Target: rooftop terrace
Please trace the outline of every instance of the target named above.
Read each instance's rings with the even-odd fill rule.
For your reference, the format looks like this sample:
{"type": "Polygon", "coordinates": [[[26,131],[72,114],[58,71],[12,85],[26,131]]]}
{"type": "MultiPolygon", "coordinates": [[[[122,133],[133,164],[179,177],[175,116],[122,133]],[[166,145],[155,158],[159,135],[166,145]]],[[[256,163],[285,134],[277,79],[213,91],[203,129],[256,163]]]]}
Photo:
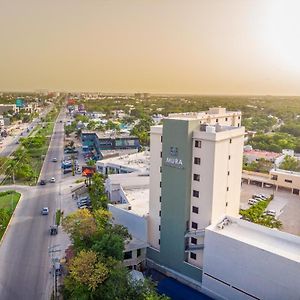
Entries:
{"type": "Polygon", "coordinates": [[[300,237],[290,234],[274,229],[272,229],[233,217],[226,217],[229,222],[222,223],[222,222],[217,225],[213,225],[209,226],[206,230],[210,230],[222,235],[238,240],[242,242],[264,250],[275,254],[281,256],[283,256],[295,261],[300,262],[300,237]]]}

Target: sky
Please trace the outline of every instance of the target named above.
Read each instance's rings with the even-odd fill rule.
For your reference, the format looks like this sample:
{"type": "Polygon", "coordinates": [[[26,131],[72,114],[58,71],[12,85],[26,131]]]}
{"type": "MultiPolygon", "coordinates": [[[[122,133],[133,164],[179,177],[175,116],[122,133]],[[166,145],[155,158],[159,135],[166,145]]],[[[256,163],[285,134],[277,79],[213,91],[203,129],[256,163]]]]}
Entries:
{"type": "Polygon", "coordinates": [[[0,91],[30,91],[42,89],[66,91],[139,92],[185,94],[237,94],[300,95],[300,1],[294,0],[103,0],[0,0],[0,91]]]}

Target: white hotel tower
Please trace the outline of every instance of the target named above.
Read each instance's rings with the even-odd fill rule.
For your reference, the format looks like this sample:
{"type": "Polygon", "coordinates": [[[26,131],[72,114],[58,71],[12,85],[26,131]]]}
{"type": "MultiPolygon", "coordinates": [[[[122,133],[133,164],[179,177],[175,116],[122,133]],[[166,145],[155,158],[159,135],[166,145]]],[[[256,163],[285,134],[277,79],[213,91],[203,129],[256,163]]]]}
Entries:
{"type": "Polygon", "coordinates": [[[147,256],[151,262],[163,272],[172,274],[179,279],[190,278],[197,286],[202,280],[204,234],[205,228],[211,224],[216,222],[224,215],[238,216],[239,210],[244,129],[241,125],[241,112],[229,112],[224,108],[217,107],[201,113],[190,113],[172,114],[167,118],[163,120],[163,126],[152,126],[151,131],[150,143],[151,147],[150,170],[150,195],[148,233],[148,241],[150,245],[147,256]]]}

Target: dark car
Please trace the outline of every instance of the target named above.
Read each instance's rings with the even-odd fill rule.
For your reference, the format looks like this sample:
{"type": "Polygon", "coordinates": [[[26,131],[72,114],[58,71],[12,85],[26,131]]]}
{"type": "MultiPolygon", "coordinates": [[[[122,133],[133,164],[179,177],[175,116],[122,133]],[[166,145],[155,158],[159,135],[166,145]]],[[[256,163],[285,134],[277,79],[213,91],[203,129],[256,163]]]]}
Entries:
{"type": "Polygon", "coordinates": [[[63,172],[63,174],[71,173],[72,171],[72,169],[64,169],[63,172]]]}
{"type": "Polygon", "coordinates": [[[46,181],[45,180],[41,180],[40,183],[40,185],[46,185],[46,181]]]}

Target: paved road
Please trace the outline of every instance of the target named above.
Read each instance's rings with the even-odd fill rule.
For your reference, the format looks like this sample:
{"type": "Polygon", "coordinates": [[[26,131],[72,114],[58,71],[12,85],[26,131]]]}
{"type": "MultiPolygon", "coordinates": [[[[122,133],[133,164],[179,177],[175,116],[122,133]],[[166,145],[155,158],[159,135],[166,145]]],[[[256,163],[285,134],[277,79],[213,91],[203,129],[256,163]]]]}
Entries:
{"type": "Polygon", "coordinates": [[[11,142],[2,149],[0,153],[0,157],[10,156],[17,148],[19,146],[17,143],[17,142],[21,137],[25,137],[29,135],[39,122],[41,117],[43,117],[51,110],[52,106],[49,108],[48,108],[39,115],[39,118],[37,118],[26,127],[31,129],[29,131],[28,133],[25,129],[22,133],[22,134],[17,135],[11,142]]]}
{"type": "MultiPolygon", "coordinates": [[[[40,178],[49,180],[52,176],[56,178],[57,183],[49,183],[45,186],[27,187],[19,187],[25,193],[15,212],[15,215],[0,248],[0,300],[29,300],[49,299],[52,287],[51,280],[52,276],[49,272],[51,268],[51,263],[48,251],[48,247],[53,246],[54,240],[49,234],[49,227],[54,221],[56,208],[59,207],[60,195],[60,186],[61,176],[60,163],[55,163],[51,161],[54,156],[60,161],[63,155],[63,124],[58,121],[55,126],[54,132],[42,170],[40,178]],[[50,212],[49,216],[43,216],[39,213],[44,206],[49,207],[50,212]]],[[[57,120],[62,120],[62,112],[57,120]]],[[[2,190],[7,188],[1,187],[2,190]]]]}

